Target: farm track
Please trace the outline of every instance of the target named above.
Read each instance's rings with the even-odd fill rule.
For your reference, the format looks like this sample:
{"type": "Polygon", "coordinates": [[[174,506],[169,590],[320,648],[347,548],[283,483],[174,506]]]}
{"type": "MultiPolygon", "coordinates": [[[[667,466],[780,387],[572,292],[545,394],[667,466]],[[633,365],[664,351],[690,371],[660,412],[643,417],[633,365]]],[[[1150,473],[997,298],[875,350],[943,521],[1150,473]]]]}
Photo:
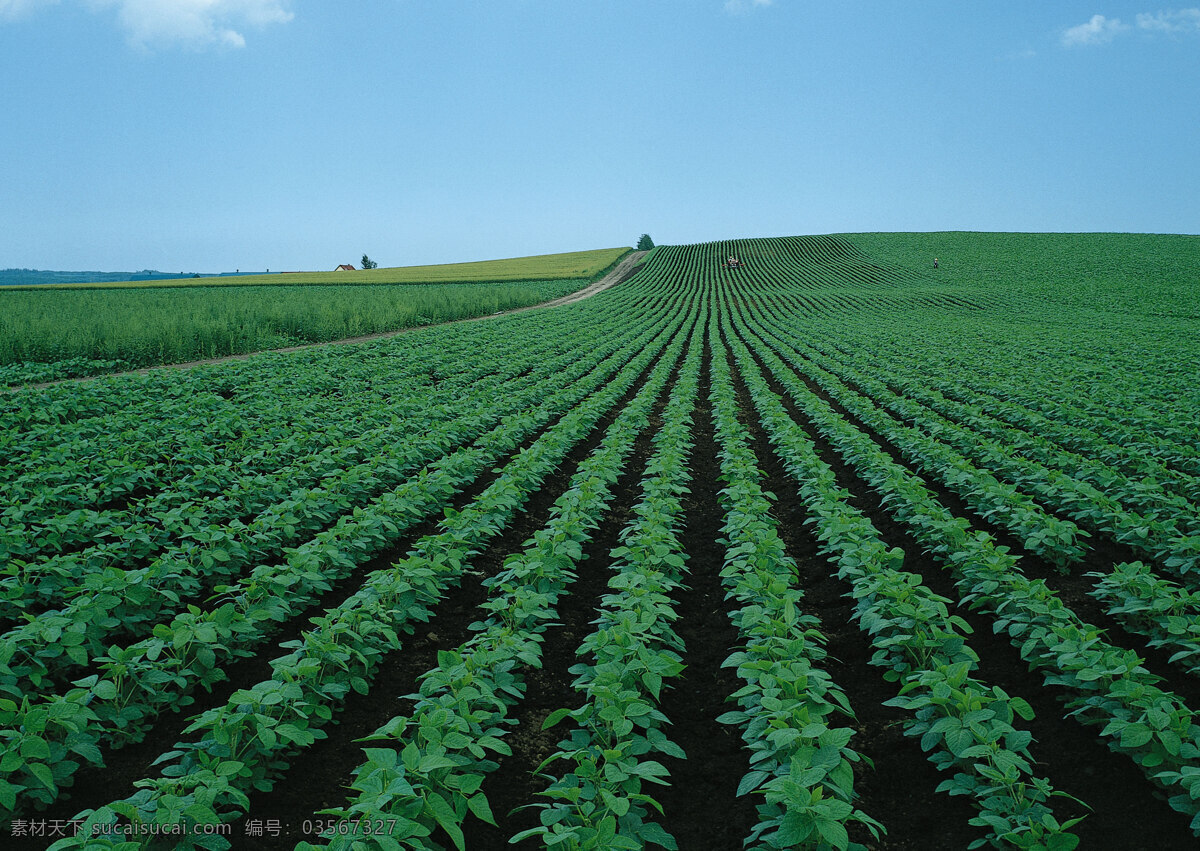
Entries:
{"type": "MultiPolygon", "coordinates": [[[[172,399],[188,381],[206,388],[202,419],[230,404],[282,440],[324,416],[346,418],[311,446],[330,446],[370,475],[386,462],[366,445],[403,413],[419,428],[429,393],[464,401],[437,414],[450,430],[471,427],[429,456],[447,478],[415,478],[406,486],[429,505],[413,515],[368,486],[293,544],[263,549],[246,567],[292,577],[247,609],[269,618],[262,637],[246,633],[194,670],[153,663],[187,675],[141,741],[118,748],[100,738],[104,768],[64,768],[86,752],[37,713],[112,704],[106,681],[26,705],[0,699],[0,809],[21,784],[5,847],[45,849],[54,840],[21,834],[39,821],[228,823],[232,848],[352,851],[350,835],[298,838],[308,821],[392,818],[414,849],[528,849],[641,835],[647,848],[707,849],[813,847],[800,833],[874,851],[1015,846],[1009,829],[1043,831],[1071,847],[1166,851],[1196,847],[1190,772],[1200,772],[1200,683],[1091,595],[1097,577],[1152,548],[1158,564],[1195,583],[1186,529],[1196,510],[1183,473],[1152,480],[1168,461],[1137,464],[1108,418],[1077,430],[1028,417],[998,394],[988,405],[1013,418],[998,432],[963,401],[942,404],[913,370],[866,353],[896,342],[914,317],[987,323],[1010,302],[869,258],[846,238],[820,237],[665,247],[644,267],[627,257],[627,286],[552,313],[433,329],[423,350],[405,336],[358,349],[324,348],[280,359],[148,378],[172,399]],[[1099,447],[1082,473],[1096,526],[1076,550],[1044,546],[1029,529],[1071,527],[1054,490],[1004,483],[963,435],[1034,441],[1039,465],[1099,447]],[[1131,545],[1132,516],[1109,491],[1148,511],[1159,505],[1175,519],[1131,545]],[[1084,668],[1050,652],[1078,631],[1107,655],[1084,668]],[[386,374],[391,397],[333,393],[351,375],[369,389],[386,374]],[[288,397],[287,431],[270,431],[272,382],[288,397]],[[913,438],[944,406],[955,429],[913,438]],[[967,714],[961,704],[917,701],[940,693],[995,710],[967,714]],[[489,432],[479,417],[506,404],[515,411],[489,432]],[[1026,801],[987,771],[1007,764],[1026,801]],[[1058,620],[1037,621],[1041,588],[1058,620]],[[571,789],[593,790],[577,807],[565,804],[571,789]],[[721,269],[727,255],[742,256],[746,269],[721,269]],[[388,516],[399,523],[387,534],[370,524],[388,516]],[[904,628],[908,610],[930,619],[904,628]],[[46,793],[53,776],[68,794],[46,793]]],[[[83,458],[128,382],[80,384],[80,398],[49,390],[45,407],[4,410],[33,429],[13,443],[30,460],[52,445],[83,458]],[[60,433],[37,423],[62,415],[60,433]]],[[[170,481],[155,478],[153,444],[192,421],[184,404],[158,422],[146,408],[143,456],[124,456],[131,483],[95,494],[106,515],[153,514],[188,476],[208,469],[206,436],[170,481]]],[[[250,574],[202,574],[184,597],[215,618],[210,589],[250,574]]],[[[160,602],[161,616],[138,628],[166,637],[187,624],[160,602]]],[[[1146,445],[1165,460],[1180,458],[1166,429],[1146,445]]],[[[281,449],[279,473],[308,450],[302,441],[281,449]]],[[[55,848],[112,848],[98,839],[60,842],[55,848]]],[[[46,512],[74,497],[47,489],[46,512]]],[[[142,844],[157,849],[199,845],[166,840],[142,844]]],[[[397,431],[397,448],[417,439],[397,431]]]]}
{"type": "MultiPolygon", "coordinates": [[[[283,354],[330,346],[350,345],[393,338],[413,331],[492,319],[496,316],[506,316],[544,308],[553,308],[575,303],[626,281],[638,271],[647,251],[632,251],[618,263],[616,267],[601,279],[576,292],[543,303],[505,311],[487,316],[472,317],[458,320],[330,341],[264,350],[271,353],[283,354]]],[[[66,379],[29,385],[30,389],[41,389],[57,385],[88,382],[100,377],[106,378],[145,375],[164,369],[184,369],[247,360],[265,352],[260,351],[236,355],[171,364],[166,364],[100,376],[66,379]]],[[[23,388],[8,388],[15,391],[23,388]]]]}
{"type": "MultiPolygon", "coordinates": [[[[1091,810],[1063,804],[1064,817],[1087,816],[1075,829],[1083,847],[1117,847],[1134,851],[1188,847],[1189,838],[1185,819],[1152,794],[1134,765],[1108,749],[1088,731],[1062,715],[1062,709],[1036,675],[1029,672],[1012,645],[994,633],[989,618],[956,603],[951,608],[972,626],[970,641],[979,654],[981,678],[1029,701],[1036,714],[1030,725],[1040,766],[1057,789],[1089,803],[1091,810]]],[[[821,459],[836,471],[839,485],[851,492],[851,502],[869,517],[888,545],[904,550],[906,568],[921,575],[927,587],[954,602],[960,595],[951,577],[888,511],[879,497],[794,407],[781,385],[768,378],[774,392],[780,395],[793,420],[800,424],[818,449],[821,459]]],[[[934,786],[943,779],[930,764],[928,772],[898,770],[890,750],[883,749],[875,760],[884,762],[895,773],[888,793],[901,796],[877,815],[888,824],[904,824],[906,819],[915,819],[909,837],[893,847],[890,840],[879,848],[923,849],[923,838],[960,822],[956,819],[920,818],[921,813],[943,813],[949,804],[930,799],[927,810],[911,806],[911,777],[926,774],[934,786]]],[[[940,847],[965,847],[974,837],[970,834],[948,837],[940,847]]],[[[846,675],[852,678],[862,674],[864,666],[846,665],[846,675]]],[[[886,777],[870,775],[864,796],[886,777]]],[[[919,754],[920,749],[893,740],[891,746],[919,754]]],[[[801,522],[784,524],[790,530],[805,528],[801,522]]],[[[783,493],[794,491],[795,485],[785,481],[783,493]]]]}

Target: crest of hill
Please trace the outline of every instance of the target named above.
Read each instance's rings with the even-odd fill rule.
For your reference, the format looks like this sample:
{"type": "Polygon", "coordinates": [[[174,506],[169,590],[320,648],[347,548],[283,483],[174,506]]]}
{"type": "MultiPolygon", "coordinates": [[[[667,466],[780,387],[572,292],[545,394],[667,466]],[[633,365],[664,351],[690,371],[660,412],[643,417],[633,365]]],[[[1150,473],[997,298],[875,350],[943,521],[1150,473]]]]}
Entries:
{"type": "Polygon", "coordinates": [[[187,278],[156,281],[134,281],[40,285],[38,289],[205,287],[336,285],[358,285],[435,284],[540,281],[597,278],[610,269],[632,248],[619,247],[594,250],[449,264],[377,268],[368,270],[293,272],[244,276],[187,278]]]}

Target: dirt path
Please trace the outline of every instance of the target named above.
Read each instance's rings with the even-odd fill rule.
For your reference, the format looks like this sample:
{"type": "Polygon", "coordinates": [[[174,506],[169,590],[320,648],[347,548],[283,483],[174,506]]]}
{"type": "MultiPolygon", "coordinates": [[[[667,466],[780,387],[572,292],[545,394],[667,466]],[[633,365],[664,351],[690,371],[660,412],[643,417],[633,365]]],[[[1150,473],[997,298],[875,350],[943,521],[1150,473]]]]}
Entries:
{"type": "Polygon", "coordinates": [[[10,391],[25,388],[39,389],[62,383],[81,383],[103,377],[142,375],[161,369],[183,369],[238,360],[245,360],[267,351],[279,353],[293,352],[320,346],[353,344],[392,337],[416,330],[444,325],[487,320],[499,316],[524,312],[536,309],[558,307],[581,301],[632,277],[648,251],[633,251],[624,257],[613,270],[601,279],[576,292],[549,301],[484,316],[473,317],[336,340],[238,354],[209,359],[147,367],[129,371],[61,380],[6,388],[10,391]]]}

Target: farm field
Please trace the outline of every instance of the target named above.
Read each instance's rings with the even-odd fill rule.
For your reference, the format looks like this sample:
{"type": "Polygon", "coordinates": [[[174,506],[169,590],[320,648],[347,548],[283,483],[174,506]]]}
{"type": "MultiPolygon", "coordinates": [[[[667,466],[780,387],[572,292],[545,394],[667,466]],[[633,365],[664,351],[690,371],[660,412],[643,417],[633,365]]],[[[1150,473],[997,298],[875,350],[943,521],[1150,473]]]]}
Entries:
{"type": "Polygon", "coordinates": [[[1183,236],[943,233],[768,238],[658,247],[633,279],[574,305],[416,331],[390,339],[0,395],[0,807],[4,848],[551,848],[1188,849],[1200,839],[1200,386],[1200,238],[1183,236]]]}
{"type": "Polygon", "coordinates": [[[473,263],[349,271],[116,284],[51,285],[0,288],[0,384],[34,383],[335,340],[485,315],[548,301],[581,289],[613,267],[630,249],[618,248],[473,263]]]}
{"type": "Polygon", "coordinates": [[[158,281],[126,281],[99,283],[68,283],[38,285],[32,289],[105,289],[152,288],[328,285],[343,284],[353,285],[518,282],[591,278],[596,276],[631,249],[625,247],[613,248],[471,262],[329,271],[280,272],[254,277],[220,276],[169,279],[158,281]]]}

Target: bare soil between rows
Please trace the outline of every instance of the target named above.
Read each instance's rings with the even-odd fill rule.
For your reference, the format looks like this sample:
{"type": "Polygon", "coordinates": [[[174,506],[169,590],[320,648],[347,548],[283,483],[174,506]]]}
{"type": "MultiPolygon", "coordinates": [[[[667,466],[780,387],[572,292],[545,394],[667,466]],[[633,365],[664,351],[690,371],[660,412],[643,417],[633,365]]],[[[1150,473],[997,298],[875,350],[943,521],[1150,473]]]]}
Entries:
{"type": "MultiPolygon", "coordinates": [[[[686,643],[685,673],[663,694],[662,709],[672,723],[668,734],[687,752],[687,760],[663,759],[671,771],[671,785],[650,790],[665,809],[664,823],[684,851],[737,850],[757,820],[751,797],[736,797],[737,784],[749,767],[738,729],[715,723],[740,683],[721,663],[737,643],[719,576],[722,563],[719,463],[708,401],[712,351],[722,340],[707,343],[693,429],[692,475],[682,540],[688,555],[689,585],[677,596],[678,631],[686,643]]],[[[934,791],[943,779],[914,738],[904,735],[904,711],[883,705],[897,690],[870,661],[874,650],[855,620],[848,586],[820,550],[795,483],[768,442],[742,379],[734,373],[740,412],[775,503],[773,513],[789,554],[797,561],[808,613],[819,617],[829,653],[825,666],[855,709],[853,747],[869,759],[856,769],[856,806],[888,828],[880,839],[855,826],[851,836],[872,851],[919,851],[965,848],[982,834],[968,823],[977,813],[968,801],[934,791]]],[[[1197,847],[1184,816],[1173,811],[1129,759],[1111,751],[1088,729],[1063,716],[1058,690],[1045,686],[1004,636],[994,635],[988,617],[960,606],[952,576],[928,555],[868,486],[798,410],[758,358],[755,363],[860,510],[872,520],[886,544],[904,549],[906,569],[920,574],[974,630],[969,641],[980,655],[979,678],[1028,700],[1037,712],[1030,728],[1038,772],[1084,805],[1062,797],[1052,802],[1059,817],[1086,816],[1075,829],[1084,850],[1167,851],[1197,847]]],[[[429,621],[382,668],[367,695],[352,698],[326,730],[330,736],[298,756],[272,790],[253,796],[250,817],[234,822],[234,849],[291,848],[322,808],[343,804],[354,767],[363,759],[357,739],[408,706],[400,697],[416,690],[419,676],[436,662],[436,653],[465,640],[485,593],[478,580],[499,570],[505,557],[546,521],[553,501],[567,486],[571,475],[648,374],[648,369],[476,561],[462,585],[448,592],[429,621]],[[244,836],[249,820],[282,825],[279,835],[244,836]]],[[[541,730],[541,723],[552,710],[578,704],[569,671],[607,585],[608,554],[631,516],[669,382],[618,481],[607,514],[587,545],[580,573],[561,600],[558,622],[546,633],[542,668],[526,671],[526,695],[511,714],[518,722],[506,740],[514,751],[483,784],[499,826],[493,827],[471,818],[465,826],[469,849],[534,848],[538,842],[509,845],[508,837],[537,823],[536,801],[546,782],[532,773],[557,747],[563,729],[541,730]]],[[[167,719],[145,744],[119,752],[125,769],[99,771],[76,786],[72,803],[31,818],[68,818],[87,801],[106,801],[131,793],[133,781],[150,773],[149,762],[180,734],[179,717],[167,719]]],[[[954,495],[930,482],[929,487],[949,509],[999,536],[1036,575],[1056,576],[1003,531],[985,523],[954,495]]],[[[249,685],[269,671],[261,657],[238,665],[220,693],[249,685]]],[[[856,421],[806,377],[796,372],[809,388],[907,468],[894,447],[856,421]]],[[[1083,589],[1059,577],[1071,605],[1082,604],[1090,618],[1083,589]]],[[[458,497],[457,507],[483,488],[487,476],[458,497]]],[[[1121,553],[1101,542],[1097,554],[1110,561],[1121,553]]],[[[45,847],[48,841],[26,844],[11,840],[5,847],[45,847]]],[[[1136,645],[1137,638],[1113,630],[1117,641],[1136,645]]],[[[290,621],[289,636],[302,626],[290,621]]]]}
{"type": "MultiPolygon", "coordinates": [[[[968,640],[981,658],[976,675],[984,682],[1026,699],[1035,710],[1035,719],[1025,726],[1035,735],[1030,749],[1037,761],[1036,772],[1048,778],[1055,789],[1077,799],[1055,798],[1052,806],[1060,818],[1085,817],[1072,831],[1081,838],[1080,848],[1137,851],[1196,848],[1186,816],[1173,810],[1129,758],[1112,751],[1093,731],[1064,716],[1064,689],[1045,686],[1041,675],[1030,671],[1013,645],[993,631],[989,617],[956,604],[959,596],[951,575],[931,558],[901,524],[894,520],[879,498],[791,403],[787,393],[755,356],[756,363],[793,418],[813,441],[822,460],[834,470],[839,485],[851,492],[851,503],[868,516],[888,546],[899,546],[905,553],[904,569],[921,575],[926,586],[951,601],[950,612],[965,619],[973,631],[968,640]]],[[[896,777],[892,754],[903,746],[896,740],[876,759],[876,776],[864,778],[862,807],[889,827],[890,838],[878,844],[859,838],[872,849],[909,849],[966,847],[963,841],[929,844],[929,830],[945,831],[962,817],[949,814],[965,802],[944,796],[918,808],[902,801],[891,811],[867,808],[877,780],[899,785],[906,797],[915,785],[907,774],[896,777]],[[899,841],[901,825],[916,827],[910,840],[899,841]],[[931,817],[933,822],[913,825],[913,820],[931,817]]],[[[796,488],[777,465],[771,481],[781,488],[781,518],[781,534],[790,545],[804,525],[804,507],[788,504],[796,488]]],[[[869,666],[848,665],[833,672],[835,680],[845,689],[857,711],[853,688],[869,666]]],[[[979,520],[952,494],[926,481],[938,500],[977,526],[979,520]]],[[[832,405],[837,403],[808,381],[811,391],[832,405]]],[[[751,431],[761,431],[752,416],[751,431]]],[[[769,449],[760,443],[760,459],[769,449]]]]}

